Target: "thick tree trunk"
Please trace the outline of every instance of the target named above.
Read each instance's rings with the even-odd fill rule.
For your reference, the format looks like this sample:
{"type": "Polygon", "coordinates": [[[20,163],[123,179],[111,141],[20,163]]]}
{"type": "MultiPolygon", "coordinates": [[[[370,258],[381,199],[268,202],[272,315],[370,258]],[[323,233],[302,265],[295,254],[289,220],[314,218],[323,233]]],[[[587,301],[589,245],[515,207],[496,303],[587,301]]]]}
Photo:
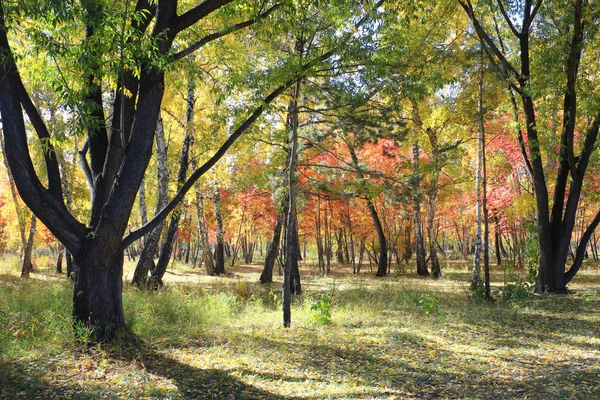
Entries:
{"type": "Polygon", "coordinates": [[[73,315],[75,322],[92,329],[95,337],[100,340],[113,338],[120,329],[124,329],[125,325],[122,298],[122,287],[123,253],[111,251],[107,249],[99,249],[92,243],[85,253],[85,259],[76,262],[77,266],[75,277],[73,304],[73,315]]]}
{"type": "Polygon", "coordinates": [[[25,210],[19,204],[17,192],[11,170],[9,166],[4,143],[3,135],[0,133],[0,150],[2,151],[2,155],[3,161],[7,171],[12,200],[14,205],[18,223],[20,241],[21,243],[21,258],[22,258],[27,244],[26,235],[26,217],[24,212],[25,210]]]}

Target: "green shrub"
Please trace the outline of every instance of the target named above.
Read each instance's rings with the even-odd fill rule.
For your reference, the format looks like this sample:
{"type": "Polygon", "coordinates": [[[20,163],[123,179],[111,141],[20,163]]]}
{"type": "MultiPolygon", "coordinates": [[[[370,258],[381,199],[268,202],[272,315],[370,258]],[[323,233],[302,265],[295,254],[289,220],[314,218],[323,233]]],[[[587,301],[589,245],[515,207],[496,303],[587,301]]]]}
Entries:
{"type": "Polygon", "coordinates": [[[436,296],[429,294],[425,293],[421,294],[417,297],[417,304],[421,309],[424,313],[430,315],[430,314],[437,315],[441,310],[441,305],[439,300],[436,296]]]}
{"type": "Polygon", "coordinates": [[[317,297],[317,301],[311,304],[310,309],[311,318],[319,325],[326,325],[330,323],[332,317],[331,313],[332,299],[333,298],[332,294],[322,294],[317,297]]]}
{"type": "Polygon", "coordinates": [[[521,304],[528,301],[532,298],[534,289],[534,285],[527,283],[522,283],[520,284],[517,283],[513,284],[508,284],[500,288],[498,294],[501,301],[503,302],[512,304],[514,306],[521,304]]]}

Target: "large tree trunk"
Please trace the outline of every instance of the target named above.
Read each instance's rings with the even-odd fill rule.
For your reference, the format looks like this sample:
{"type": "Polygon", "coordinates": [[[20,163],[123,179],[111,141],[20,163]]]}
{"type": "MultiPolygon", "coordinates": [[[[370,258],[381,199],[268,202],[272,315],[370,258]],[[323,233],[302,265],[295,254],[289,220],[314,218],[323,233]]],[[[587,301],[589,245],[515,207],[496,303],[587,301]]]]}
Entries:
{"type": "MultiPolygon", "coordinates": [[[[21,244],[21,257],[23,260],[24,251],[27,245],[26,232],[26,215],[27,210],[22,208],[19,204],[18,196],[13,177],[11,170],[9,166],[4,143],[3,135],[0,135],[0,151],[2,151],[2,155],[3,161],[7,171],[12,200],[14,205],[18,223],[19,232],[19,236],[21,244]]],[[[24,265],[22,265],[22,270],[26,269],[24,265]]]]}
{"type": "Polygon", "coordinates": [[[112,249],[102,249],[93,242],[85,253],[85,258],[81,260],[76,260],[76,268],[73,303],[73,317],[77,323],[92,329],[95,337],[101,339],[110,339],[114,337],[118,330],[124,328],[125,324],[122,297],[123,251],[116,252],[112,249]]]}
{"type": "Polygon", "coordinates": [[[419,135],[422,130],[422,123],[417,102],[411,99],[412,104],[413,126],[412,132],[413,138],[413,143],[412,147],[413,155],[413,173],[411,178],[413,191],[413,213],[414,235],[417,273],[421,276],[428,276],[429,272],[427,268],[425,246],[424,241],[423,228],[421,216],[421,207],[422,197],[420,172],[419,163],[419,135]]]}

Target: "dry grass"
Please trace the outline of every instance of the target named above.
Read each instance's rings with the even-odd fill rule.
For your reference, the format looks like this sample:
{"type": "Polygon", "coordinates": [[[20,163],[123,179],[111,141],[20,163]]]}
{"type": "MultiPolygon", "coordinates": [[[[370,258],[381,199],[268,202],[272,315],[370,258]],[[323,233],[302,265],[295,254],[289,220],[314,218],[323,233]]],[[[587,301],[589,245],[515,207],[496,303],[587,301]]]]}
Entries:
{"type": "MultiPolygon", "coordinates": [[[[284,330],[280,323],[280,282],[265,286],[257,284],[260,266],[245,266],[233,269],[227,277],[208,277],[201,271],[178,265],[167,273],[168,288],[160,293],[146,293],[127,286],[124,297],[127,319],[131,333],[115,344],[87,346],[74,338],[69,322],[70,284],[48,271],[37,271],[28,282],[4,274],[0,286],[0,323],[4,327],[0,339],[0,398],[13,399],[49,398],[114,399],[254,399],[258,398],[349,399],[437,399],[442,398],[491,399],[600,399],[600,275],[596,269],[584,270],[571,285],[575,292],[566,296],[525,297],[492,304],[468,300],[468,268],[456,265],[446,266],[444,278],[436,281],[409,274],[378,279],[367,273],[357,277],[337,268],[328,278],[303,271],[304,296],[294,302],[292,327],[284,330]],[[332,296],[331,322],[325,325],[310,308],[319,292],[332,296]]],[[[503,285],[504,271],[493,271],[495,289],[503,285]]],[[[126,273],[131,274],[132,265],[126,265],[126,273]]]]}

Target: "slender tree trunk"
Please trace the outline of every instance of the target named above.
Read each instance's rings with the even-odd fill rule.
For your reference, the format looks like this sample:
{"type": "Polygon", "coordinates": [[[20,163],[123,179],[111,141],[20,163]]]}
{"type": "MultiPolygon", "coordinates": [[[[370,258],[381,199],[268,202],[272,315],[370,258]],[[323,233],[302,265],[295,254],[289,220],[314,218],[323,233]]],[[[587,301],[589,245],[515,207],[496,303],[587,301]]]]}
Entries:
{"type": "Polygon", "coordinates": [[[35,215],[31,213],[31,217],[29,233],[25,248],[23,250],[23,261],[22,266],[21,277],[27,278],[33,270],[32,255],[33,246],[34,242],[34,238],[36,230],[36,223],[37,219],[35,215]]]}
{"type": "MultiPolygon", "coordinates": [[[[282,294],[283,324],[285,328],[291,326],[291,295],[301,291],[298,269],[298,250],[296,247],[298,243],[297,230],[296,208],[297,202],[296,192],[297,188],[297,178],[296,174],[298,151],[298,107],[301,85],[301,79],[297,79],[288,110],[288,131],[290,134],[289,145],[288,186],[289,206],[287,212],[285,247],[285,259],[282,294]]],[[[296,49],[302,57],[304,50],[304,45],[302,40],[298,39],[296,43],[296,49]]]]}
{"type": "Polygon", "coordinates": [[[437,254],[437,233],[435,227],[436,201],[438,189],[438,181],[441,168],[440,163],[440,152],[438,139],[436,131],[432,128],[427,128],[426,130],[432,149],[431,165],[432,169],[431,174],[431,181],[430,186],[428,189],[428,224],[427,228],[432,276],[438,279],[441,275],[441,269],[437,254]]]}
{"type": "Polygon", "coordinates": [[[501,239],[502,238],[500,225],[499,221],[499,217],[497,215],[492,218],[492,219],[495,225],[495,241],[494,239],[495,244],[495,248],[497,265],[501,265],[502,261],[501,239]]]}
{"type": "MultiPolygon", "coordinates": [[[[185,126],[185,133],[180,160],[177,182],[177,191],[179,191],[185,182],[189,163],[189,152],[194,133],[193,125],[194,121],[195,87],[194,75],[190,74],[188,78],[188,89],[187,106],[185,126]]],[[[151,277],[152,285],[156,287],[162,286],[162,280],[172,255],[174,245],[184,205],[181,202],[172,213],[168,229],[166,238],[161,248],[160,256],[155,268],[151,272],[151,277]]]]}
{"type": "MultiPolygon", "coordinates": [[[[144,241],[144,246],[140,254],[132,280],[132,284],[139,286],[146,286],[148,276],[149,272],[155,268],[154,258],[158,250],[159,241],[164,226],[164,222],[161,223],[147,235],[144,241]]],[[[155,137],[156,141],[155,145],[156,149],[157,159],[158,193],[156,209],[155,213],[157,213],[166,206],[168,199],[168,176],[169,174],[167,162],[167,149],[162,120],[163,119],[159,118],[155,137]]]]}
{"type": "MultiPolygon", "coordinates": [[[[147,211],[146,200],[145,179],[142,179],[139,190],[139,205],[141,220],[142,225],[144,225],[148,222],[147,211]]],[[[143,239],[145,242],[145,237],[143,239]]]]}
{"type": "Polygon", "coordinates": [[[216,236],[215,259],[215,274],[225,274],[225,252],[224,233],[222,216],[221,212],[220,191],[218,187],[214,193],[213,199],[215,220],[216,220],[216,236]]]}
{"type": "MultiPolygon", "coordinates": [[[[283,202],[282,208],[278,211],[276,223],[274,229],[273,238],[269,244],[266,254],[264,267],[260,277],[260,283],[271,283],[272,281],[273,271],[278,254],[284,218],[287,213],[288,206],[286,199],[283,202]]],[[[287,199],[288,195],[285,196],[287,199]]]]}
{"type": "Polygon", "coordinates": [[[204,212],[204,206],[203,199],[200,193],[199,183],[197,183],[195,187],[196,204],[196,208],[198,220],[198,229],[203,255],[203,261],[208,275],[212,276],[215,275],[215,267],[208,236],[208,229],[206,224],[206,220],[204,212]]]}
{"type": "MultiPolygon", "coordinates": [[[[367,197],[366,199],[367,205],[377,233],[379,246],[378,268],[376,274],[377,277],[383,277],[387,275],[388,265],[388,253],[387,242],[381,221],[371,198],[367,197]]],[[[357,172],[358,176],[362,179],[364,179],[364,175],[360,168],[359,160],[353,145],[347,140],[345,141],[351,157],[353,165],[357,172]]]]}
{"type": "Polygon", "coordinates": [[[56,269],[55,269],[57,274],[62,274],[63,272],[63,267],[62,269],[63,263],[64,250],[62,245],[61,245],[59,246],[58,247],[58,251],[56,265],[56,269]]]}
{"type": "Polygon", "coordinates": [[[427,268],[424,240],[422,229],[421,210],[422,195],[421,186],[421,182],[419,163],[419,135],[422,130],[422,123],[417,102],[411,99],[412,104],[413,124],[413,143],[412,147],[413,155],[413,173],[411,178],[413,191],[413,214],[414,228],[416,261],[417,273],[421,276],[428,276],[429,272],[427,268]]]}

